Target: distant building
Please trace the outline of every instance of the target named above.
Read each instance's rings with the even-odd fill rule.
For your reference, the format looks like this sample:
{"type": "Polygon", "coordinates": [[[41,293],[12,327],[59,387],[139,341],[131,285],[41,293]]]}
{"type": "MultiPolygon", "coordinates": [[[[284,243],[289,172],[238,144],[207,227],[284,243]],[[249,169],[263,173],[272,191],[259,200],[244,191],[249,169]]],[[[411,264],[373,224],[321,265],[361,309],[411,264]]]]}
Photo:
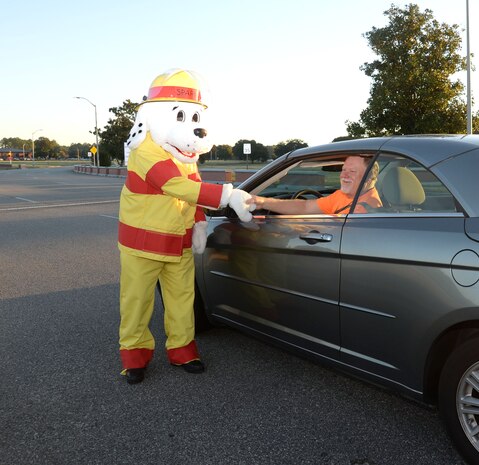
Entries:
{"type": "Polygon", "coordinates": [[[24,151],[23,149],[19,149],[7,147],[4,147],[0,148],[0,159],[4,160],[17,159],[25,159],[33,157],[31,151],[24,151]]]}

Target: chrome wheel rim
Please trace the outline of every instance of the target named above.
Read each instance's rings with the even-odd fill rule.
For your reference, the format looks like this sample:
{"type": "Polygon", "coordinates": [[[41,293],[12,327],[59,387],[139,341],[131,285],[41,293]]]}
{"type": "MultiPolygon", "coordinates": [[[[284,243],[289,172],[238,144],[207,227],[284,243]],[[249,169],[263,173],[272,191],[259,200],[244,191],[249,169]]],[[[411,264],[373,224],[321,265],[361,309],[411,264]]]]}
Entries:
{"type": "Polygon", "coordinates": [[[479,361],[467,369],[460,381],[458,386],[456,398],[456,406],[459,420],[466,436],[477,451],[479,451],[479,361]]]}

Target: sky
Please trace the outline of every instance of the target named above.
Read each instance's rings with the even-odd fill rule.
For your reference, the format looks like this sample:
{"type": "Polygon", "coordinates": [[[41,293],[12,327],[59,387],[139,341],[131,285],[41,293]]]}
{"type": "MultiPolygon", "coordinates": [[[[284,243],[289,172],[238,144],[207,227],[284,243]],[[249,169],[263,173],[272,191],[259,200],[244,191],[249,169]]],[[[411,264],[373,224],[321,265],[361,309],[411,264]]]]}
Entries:
{"type": "MultiPolygon", "coordinates": [[[[311,145],[326,143],[337,137],[346,135],[346,121],[358,121],[361,111],[367,107],[371,81],[359,67],[375,58],[363,34],[375,27],[382,27],[389,23],[384,13],[393,4],[403,9],[408,3],[418,4],[421,10],[430,9],[439,23],[458,24],[461,30],[466,29],[466,0],[420,0],[408,2],[393,2],[389,0],[175,0],[95,0],[67,1],[63,0],[15,1],[0,0],[2,23],[0,38],[0,137],[19,137],[25,139],[45,137],[62,145],[94,142],[95,104],[97,112],[98,126],[101,130],[112,116],[110,107],[120,107],[126,99],[140,103],[156,76],[172,68],[185,68],[199,73],[208,84],[210,123],[208,131],[213,143],[234,145],[239,139],[254,140],[265,145],[273,145],[289,139],[301,139],[311,145]]],[[[479,0],[469,0],[470,50],[479,58],[479,0]]],[[[479,101],[479,71],[471,71],[471,94],[479,101]]],[[[462,55],[466,56],[466,35],[464,31],[462,55]]],[[[457,76],[466,84],[466,72],[457,76]]],[[[476,102],[473,113],[479,108],[476,102]]]]}

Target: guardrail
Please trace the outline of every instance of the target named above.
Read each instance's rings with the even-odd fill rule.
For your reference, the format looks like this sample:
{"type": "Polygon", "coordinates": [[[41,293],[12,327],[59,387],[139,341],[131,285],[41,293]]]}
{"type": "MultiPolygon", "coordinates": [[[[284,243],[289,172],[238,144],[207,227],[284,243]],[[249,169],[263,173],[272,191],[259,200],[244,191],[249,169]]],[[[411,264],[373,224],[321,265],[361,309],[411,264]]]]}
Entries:
{"type": "Polygon", "coordinates": [[[96,167],[88,165],[74,165],[74,172],[86,174],[98,175],[103,176],[107,176],[126,177],[127,169],[123,167],[96,167]]]}
{"type": "MultiPolygon", "coordinates": [[[[253,170],[238,170],[226,169],[206,168],[202,169],[200,166],[200,174],[203,181],[214,183],[232,183],[236,185],[247,179],[257,171],[253,170]]],[[[98,167],[87,165],[74,165],[74,172],[78,173],[103,176],[126,177],[127,171],[127,167],[98,167]]]]}

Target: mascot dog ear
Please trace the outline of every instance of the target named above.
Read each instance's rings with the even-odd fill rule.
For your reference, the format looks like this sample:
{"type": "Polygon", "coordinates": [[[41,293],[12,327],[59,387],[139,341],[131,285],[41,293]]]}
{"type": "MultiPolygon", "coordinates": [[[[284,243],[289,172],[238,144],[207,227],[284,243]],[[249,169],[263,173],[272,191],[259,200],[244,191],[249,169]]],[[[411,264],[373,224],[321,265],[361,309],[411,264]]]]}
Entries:
{"type": "Polygon", "coordinates": [[[148,129],[147,120],[143,116],[141,112],[138,112],[133,126],[129,134],[126,144],[128,148],[132,150],[136,148],[145,140],[148,129]]]}

